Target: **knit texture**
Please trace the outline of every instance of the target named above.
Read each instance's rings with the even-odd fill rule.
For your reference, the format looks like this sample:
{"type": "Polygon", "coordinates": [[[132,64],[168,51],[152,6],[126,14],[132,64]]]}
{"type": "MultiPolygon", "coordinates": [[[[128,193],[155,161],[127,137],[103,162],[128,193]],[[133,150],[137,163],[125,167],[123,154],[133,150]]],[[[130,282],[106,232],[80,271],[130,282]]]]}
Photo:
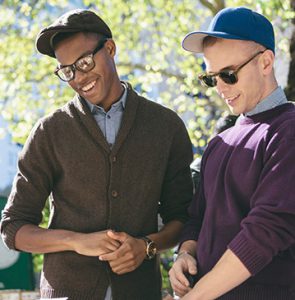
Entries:
{"type": "Polygon", "coordinates": [[[287,103],[270,110],[248,117],[240,117],[235,126],[218,135],[210,142],[202,160],[201,168],[203,175],[200,188],[190,208],[191,220],[187,223],[182,236],[182,241],[193,239],[198,241],[197,254],[199,277],[209,272],[228,248],[238,257],[253,276],[246,283],[258,284],[260,292],[254,297],[254,289],[247,285],[237,288],[222,299],[291,299],[295,288],[295,207],[294,203],[295,187],[294,181],[295,175],[294,157],[295,153],[295,109],[293,104],[287,103]],[[274,298],[269,296],[270,287],[275,290],[286,289],[281,294],[289,297],[278,296],[274,298]]]}
{"type": "MultiPolygon", "coordinates": [[[[133,236],[144,236],[158,231],[157,221],[159,212],[165,224],[173,220],[187,221],[187,207],[191,199],[192,187],[189,165],[192,160],[192,147],[183,122],[173,111],[141,97],[128,85],[127,102],[119,132],[114,145],[111,150],[84,100],[77,96],[62,108],[39,121],[32,131],[23,149],[19,159],[19,168],[9,200],[3,212],[1,227],[2,236],[8,247],[14,249],[15,234],[23,224],[40,224],[42,217],[42,210],[46,200],[51,192],[52,211],[49,229],[63,229],[87,233],[110,229],[126,232],[133,236]]],[[[119,276],[112,272],[107,263],[99,261],[96,257],[88,257],[69,252],[45,254],[44,265],[41,281],[41,297],[68,297],[72,300],[103,299],[108,286],[111,285],[114,300],[127,299],[160,299],[161,282],[158,258],[144,262],[135,271],[119,276]]]]}

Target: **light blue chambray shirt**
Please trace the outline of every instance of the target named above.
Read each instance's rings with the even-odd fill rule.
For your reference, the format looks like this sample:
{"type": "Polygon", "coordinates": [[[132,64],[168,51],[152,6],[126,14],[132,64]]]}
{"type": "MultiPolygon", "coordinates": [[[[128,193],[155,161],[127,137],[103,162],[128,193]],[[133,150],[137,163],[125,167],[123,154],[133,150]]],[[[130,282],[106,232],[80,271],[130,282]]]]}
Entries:
{"type": "Polygon", "coordinates": [[[288,102],[285,94],[281,87],[279,86],[268,96],[258,103],[254,109],[249,112],[246,113],[245,116],[250,116],[269,110],[278,106],[284,104],[288,102]]]}
{"type": "Polygon", "coordinates": [[[124,110],[126,105],[127,91],[126,85],[122,84],[124,88],[124,92],[119,101],[115,102],[111,107],[109,111],[107,112],[101,107],[97,105],[91,103],[85,99],[89,107],[91,112],[108,143],[111,149],[114,144],[118,133],[120,128],[124,110]]]}

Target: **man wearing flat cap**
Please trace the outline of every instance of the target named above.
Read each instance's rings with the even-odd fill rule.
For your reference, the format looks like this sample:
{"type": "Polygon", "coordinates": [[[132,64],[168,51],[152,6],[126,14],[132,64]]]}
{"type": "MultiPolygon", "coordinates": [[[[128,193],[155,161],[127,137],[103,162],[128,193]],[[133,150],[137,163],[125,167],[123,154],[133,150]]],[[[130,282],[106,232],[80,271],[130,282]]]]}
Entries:
{"type": "Polygon", "coordinates": [[[221,98],[225,101],[231,112],[239,116],[234,126],[219,134],[211,140],[203,156],[201,166],[201,184],[189,208],[190,218],[182,233],[177,259],[169,273],[172,286],[176,294],[184,300],[214,299],[231,300],[288,300],[295,299],[295,207],[294,203],[295,187],[294,183],[295,171],[294,161],[295,153],[295,109],[293,104],[288,102],[282,89],[278,86],[273,69],[275,50],[274,34],[272,25],[264,16],[244,7],[224,8],[214,17],[207,31],[197,31],[190,33],[184,38],[183,49],[197,53],[203,53],[207,72],[199,76],[200,81],[207,87],[215,87],[221,98]],[[194,281],[190,288],[188,278],[194,281]]]}
{"type": "Polygon", "coordinates": [[[41,279],[41,298],[62,298],[73,300],[95,300],[112,299],[116,300],[161,299],[161,281],[158,252],[176,244],[181,230],[188,217],[187,210],[192,194],[192,186],[189,165],[192,160],[192,147],[183,122],[174,112],[138,95],[128,83],[119,80],[114,60],[116,48],[111,31],[102,19],[89,10],[75,10],[63,15],[55,22],[40,32],[36,41],[37,51],[57,59],[58,64],[55,73],[61,80],[67,82],[76,92],[76,96],[61,108],[38,121],[31,133],[19,157],[18,170],[10,197],[3,213],[1,228],[3,240],[9,248],[34,253],[44,253],[44,263],[41,279]],[[51,214],[48,230],[39,227],[45,202],[50,194],[51,214]],[[158,232],[158,212],[165,226],[158,232]]]}

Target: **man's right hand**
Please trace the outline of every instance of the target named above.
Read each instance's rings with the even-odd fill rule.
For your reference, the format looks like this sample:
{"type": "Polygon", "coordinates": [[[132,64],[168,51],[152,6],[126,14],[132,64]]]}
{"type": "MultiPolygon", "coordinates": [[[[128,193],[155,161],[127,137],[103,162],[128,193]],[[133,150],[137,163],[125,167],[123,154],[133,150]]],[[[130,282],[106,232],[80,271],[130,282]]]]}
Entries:
{"type": "Polygon", "coordinates": [[[120,242],[111,238],[107,235],[107,231],[103,231],[90,233],[81,233],[60,229],[47,229],[41,228],[35,225],[28,224],[24,225],[17,231],[15,241],[15,248],[19,250],[34,253],[50,253],[66,251],[74,251],[82,255],[89,256],[95,256],[99,257],[101,255],[112,252],[119,248],[121,244],[120,242]]]}
{"type": "Polygon", "coordinates": [[[116,250],[120,247],[121,243],[118,241],[111,238],[107,235],[107,231],[100,231],[102,232],[87,233],[89,234],[80,233],[76,233],[72,241],[73,245],[73,250],[82,255],[89,256],[98,256],[112,252],[116,250]]]}
{"type": "Polygon", "coordinates": [[[189,281],[186,276],[185,274],[197,275],[197,265],[196,260],[193,256],[186,252],[180,252],[177,258],[169,272],[169,274],[171,285],[176,295],[181,297],[188,293],[191,289],[189,281]]]}

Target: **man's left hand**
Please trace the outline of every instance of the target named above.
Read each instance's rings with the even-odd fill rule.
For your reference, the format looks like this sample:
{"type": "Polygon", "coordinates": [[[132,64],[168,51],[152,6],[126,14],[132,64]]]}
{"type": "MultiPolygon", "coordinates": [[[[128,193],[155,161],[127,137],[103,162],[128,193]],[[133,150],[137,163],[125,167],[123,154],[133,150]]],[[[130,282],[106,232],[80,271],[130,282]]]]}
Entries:
{"type": "Polygon", "coordinates": [[[110,253],[99,256],[99,259],[103,261],[108,261],[113,272],[120,275],[130,272],[134,270],[142,263],[146,256],[146,245],[144,240],[135,238],[131,236],[124,232],[115,232],[110,230],[107,233],[108,236],[113,239],[120,242],[121,246],[116,250],[110,253]]]}

